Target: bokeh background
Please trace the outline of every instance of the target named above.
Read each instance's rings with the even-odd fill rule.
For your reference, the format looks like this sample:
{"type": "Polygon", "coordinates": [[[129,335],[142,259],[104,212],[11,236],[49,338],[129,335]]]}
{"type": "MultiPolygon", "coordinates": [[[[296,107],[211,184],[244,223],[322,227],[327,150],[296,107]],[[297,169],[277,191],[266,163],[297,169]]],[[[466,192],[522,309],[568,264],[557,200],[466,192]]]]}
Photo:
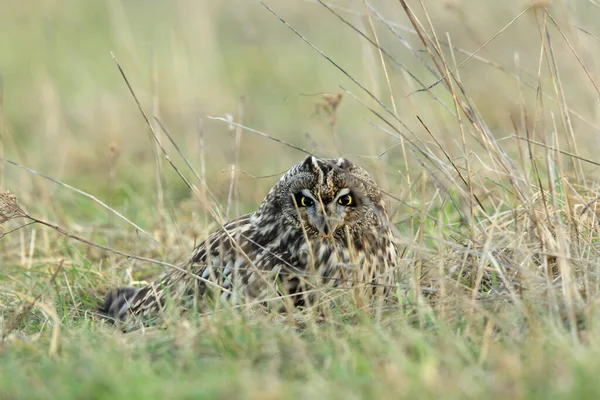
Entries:
{"type": "MultiPolygon", "coordinates": [[[[335,113],[335,125],[322,107],[322,92],[339,93],[344,88],[380,112],[384,112],[369,96],[256,1],[50,1],[35,2],[3,1],[0,16],[0,75],[2,79],[2,150],[5,157],[93,194],[147,227],[155,223],[150,214],[138,210],[157,207],[155,143],[110,54],[116,56],[149,118],[157,115],[198,172],[204,156],[208,184],[222,202],[227,200],[235,134],[224,122],[209,120],[207,116],[225,117],[299,146],[320,156],[348,156],[374,172],[383,186],[402,199],[409,199],[406,178],[400,172],[408,162],[410,175],[417,176],[422,172],[408,149],[406,161],[397,139],[377,127],[383,124],[365,107],[346,93],[335,113]]],[[[437,80],[395,35],[401,36],[429,66],[433,65],[397,1],[339,1],[328,3],[342,17],[375,40],[403,67],[385,57],[385,71],[378,50],[316,1],[268,2],[271,8],[389,107],[394,107],[409,136],[431,140],[415,116],[419,115],[452,156],[463,153],[457,120],[441,104],[454,112],[451,95],[439,85],[430,91],[439,101],[426,92],[413,93],[422,86],[401,69],[405,68],[427,86],[437,80]]],[[[466,91],[497,139],[515,135],[513,121],[521,121],[522,103],[541,137],[555,130],[560,141],[567,140],[546,59],[540,60],[540,21],[530,9],[457,70],[466,91]],[[539,70],[545,95],[543,113],[535,113],[535,92],[539,70]],[[552,112],[558,128],[553,129],[552,112]]],[[[454,52],[443,46],[448,65],[459,63],[495,35],[531,3],[524,1],[505,2],[448,0],[427,4],[429,15],[440,41],[454,45],[454,52]]],[[[571,115],[580,155],[593,157],[600,145],[598,92],[551,21],[552,39],[567,106],[578,115],[571,115]]],[[[257,205],[276,178],[253,178],[279,174],[304,156],[301,152],[244,131],[239,146],[237,195],[250,210],[257,205]]],[[[598,4],[592,1],[548,2],[562,30],[592,73],[598,72],[598,4]]],[[[17,168],[3,164],[2,187],[18,193],[22,202],[35,209],[37,196],[52,196],[56,208],[68,207],[68,213],[58,212],[62,218],[75,218],[85,224],[110,215],[86,210],[87,201],[17,168]]],[[[163,159],[165,195],[176,209],[194,196],[163,159]]],[[[426,27],[428,22],[417,1],[412,8],[426,27]]],[[[183,165],[162,134],[167,149],[178,166],[183,165]]],[[[185,212],[202,210],[202,204],[188,204],[185,212]]],[[[190,178],[189,170],[180,168],[190,178]]]]}

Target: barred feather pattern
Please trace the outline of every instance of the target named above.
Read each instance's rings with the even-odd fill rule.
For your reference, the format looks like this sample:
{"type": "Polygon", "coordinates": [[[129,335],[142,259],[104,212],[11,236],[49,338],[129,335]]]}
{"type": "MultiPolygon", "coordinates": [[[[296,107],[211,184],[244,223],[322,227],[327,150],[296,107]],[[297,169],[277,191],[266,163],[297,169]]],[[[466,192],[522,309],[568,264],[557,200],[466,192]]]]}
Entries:
{"type": "Polygon", "coordinates": [[[171,270],[151,284],[141,288],[119,288],[109,292],[100,311],[116,319],[122,320],[130,316],[152,315],[161,310],[169,299],[184,309],[191,307],[200,300],[217,297],[235,304],[250,302],[266,303],[275,299],[288,299],[295,305],[307,304],[315,299],[315,294],[327,287],[360,289],[370,296],[386,296],[394,286],[398,252],[381,192],[374,181],[364,169],[344,158],[323,160],[311,156],[291,168],[270,191],[257,211],[230,221],[202,242],[194,251],[186,264],[180,268],[171,270]]]}

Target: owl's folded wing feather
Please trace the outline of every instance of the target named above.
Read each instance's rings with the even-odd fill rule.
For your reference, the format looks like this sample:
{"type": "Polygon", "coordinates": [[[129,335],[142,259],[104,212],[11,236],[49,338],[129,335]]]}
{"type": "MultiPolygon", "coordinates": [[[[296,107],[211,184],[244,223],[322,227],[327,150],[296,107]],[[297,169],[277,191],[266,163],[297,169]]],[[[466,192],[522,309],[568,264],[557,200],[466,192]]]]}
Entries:
{"type": "Polygon", "coordinates": [[[212,234],[195,248],[188,261],[182,266],[168,272],[150,284],[141,288],[125,287],[114,289],[108,293],[103,304],[99,309],[99,313],[118,320],[124,319],[129,315],[146,315],[160,310],[168,297],[178,301],[195,294],[202,296],[208,291],[212,290],[216,293],[227,293],[232,271],[232,266],[239,257],[247,257],[246,253],[251,249],[248,241],[241,240],[251,231],[251,213],[228,222],[223,227],[212,234]]]}

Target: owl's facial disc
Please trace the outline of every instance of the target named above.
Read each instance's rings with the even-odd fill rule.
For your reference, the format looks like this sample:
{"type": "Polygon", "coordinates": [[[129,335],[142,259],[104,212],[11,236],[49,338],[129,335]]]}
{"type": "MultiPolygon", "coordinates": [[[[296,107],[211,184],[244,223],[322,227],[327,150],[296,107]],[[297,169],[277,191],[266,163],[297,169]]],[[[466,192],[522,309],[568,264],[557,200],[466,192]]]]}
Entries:
{"type": "Polygon", "coordinates": [[[298,209],[301,222],[310,226],[322,237],[328,237],[333,236],[336,232],[344,223],[348,212],[357,205],[357,200],[350,189],[345,188],[338,191],[334,197],[327,202],[322,197],[316,196],[308,189],[304,189],[294,195],[294,200],[298,209]]]}

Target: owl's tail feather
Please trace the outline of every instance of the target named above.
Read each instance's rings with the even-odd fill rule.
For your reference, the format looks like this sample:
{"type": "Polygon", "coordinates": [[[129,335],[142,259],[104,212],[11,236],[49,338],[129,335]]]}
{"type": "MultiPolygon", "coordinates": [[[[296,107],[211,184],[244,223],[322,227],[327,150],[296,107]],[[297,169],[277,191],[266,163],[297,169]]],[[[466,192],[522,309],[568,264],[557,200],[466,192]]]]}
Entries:
{"type": "Polygon", "coordinates": [[[106,295],[104,302],[98,309],[98,313],[113,320],[115,322],[121,322],[126,320],[131,316],[142,317],[156,312],[160,310],[164,304],[166,293],[165,288],[171,288],[172,278],[168,276],[148,285],[140,288],[128,287],[121,287],[110,290],[106,295]]]}
{"type": "Polygon", "coordinates": [[[123,321],[129,313],[129,310],[132,304],[135,303],[141,289],[130,287],[119,287],[111,290],[107,293],[103,304],[99,307],[98,312],[102,315],[110,318],[116,321],[123,321]]]}
{"type": "Polygon", "coordinates": [[[99,307],[98,312],[102,315],[108,317],[116,322],[127,320],[128,316],[144,314],[150,311],[157,311],[160,307],[160,300],[153,295],[155,291],[151,285],[140,288],[124,287],[113,289],[107,293],[103,304],[99,307]]]}

